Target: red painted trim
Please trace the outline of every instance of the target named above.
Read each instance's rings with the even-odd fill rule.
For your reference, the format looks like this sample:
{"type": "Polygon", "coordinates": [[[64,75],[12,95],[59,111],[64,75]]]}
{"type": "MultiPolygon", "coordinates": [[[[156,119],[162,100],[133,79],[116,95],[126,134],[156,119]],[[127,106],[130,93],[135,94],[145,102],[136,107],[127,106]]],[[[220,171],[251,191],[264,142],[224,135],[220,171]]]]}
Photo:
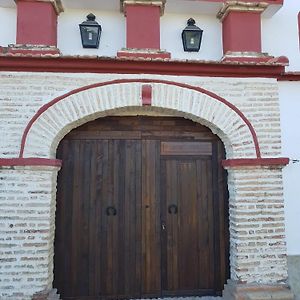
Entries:
{"type": "Polygon", "coordinates": [[[278,76],[278,81],[300,81],[300,72],[288,72],[286,73],[285,73],[279,77],[278,76]]]}
{"type": "Polygon", "coordinates": [[[0,159],[0,167],[7,166],[7,167],[20,166],[46,166],[61,167],[62,163],[62,161],[57,159],[37,158],[11,158],[7,159],[0,159]]]}
{"type": "Polygon", "coordinates": [[[52,50],[48,49],[44,49],[46,50],[40,49],[36,50],[36,49],[12,48],[8,48],[8,53],[13,54],[31,55],[59,55],[60,53],[59,49],[54,49],[52,50]]]}
{"type": "Polygon", "coordinates": [[[143,85],[142,88],[142,105],[144,106],[148,106],[152,104],[152,86],[150,85],[143,85]]]}
{"type": "Polygon", "coordinates": [[[171,58],[171,54],[168,52],[159,52],[155,53],[147,52],[140,52],[140,49],[139,52],[132,52],[135,50],[131,50],[131,52],[129,48],[129,50],[127,53],[126,50],[117,52],[117,57],[132,58],[151,58],[156,59],[158,58],[163,59],[167,59],[171,58]]]}
{"type": "Polygon", "coordinates": [[[229,51],[234,52],[261,52],[261,17],[260,13],[256,12],[247,11],[243,12],[237,11],[230,11],[227,16],[223,19],[222,23],[223,49],[224,54],[229,51]]]}
{"type": "Polygon", "coordinates": [[[176,86],[193,90],[207,95],[222,103],[237,113],[239,117],[243,120],[249,129],[251,133],[255,147],[256,151],[257,158],[261,158],[260,149],[258,139],[255,131],[251,123],[247,118],[238,108],[228,101],[221,97],[213,93],[202,88],[193,86],[186,84],[164,80],[138,79],[118,79],[120,80],[115,80],[101,83],[97,83],[76,89],[68,93],[58,97],[41,107],[28,123],[24,131],[22,136],[20,153],[19,158],[23,157],[24,149],[28,133],[33,124],[41,114],[45,112],[47,109],[65,98],[80,92],[99,87],[116,84],[127,83],[133,83],[137,82],[144,83],[155,83],[166,84],[176,86]]]}
{"type": "Polygon", "coordinates": [[[241,56],[228,56],[226,54],[222,60],[224,62],[247,62],[262,63],[266,63],[273,57],[259,57],[241,56]]]}
{"type": "Polygon", "coordinates": [[[256,56],[258,57],[252,56],[254,57],[248,56],[230,56],[230,52],[229,54],[226,54],[222,60],[222,62],[251,62],[259,64],[260,63],[268,63],[277,64],[288,65],[289,63],[289,59],[285,56],[276,57],[270,56],[256,56]]]}
{"type": "Polygon", "coordinates": [[[283,166],[289,164],[290,159],[281,157],[282,158],[264,158],[244,159],[233,159],[223,160],[222,162],[222,166],[225,167],[236,167],[255,166],[283,166]]]}
{"type": "Polygon", "coordinates": [[[41,45],[56,46],[57,44],[57,15],[53,5],[51,2],[35,1],[17,1],[17,31],[16,44],[22,44],[41,45]]]}
{"type": "Polygon", "coordinates": [[[126,48],[151,49],[160,49],[160,7],[152,5],[145,5],[127,4],[125,8],[126,20],[126,48]]]}
{"type": "Polygon", "coordinates": [[[298,14],[298,28],[299,42],[299,50],[300,48],[300,11],[298,14]]]}
{"type": "Polygon", "coordinates": [[[34,54],[30,56],[20,56],[0,55],[0,71],[40,72],[79,73],[97,73],[132,74],[150,74],[167,75],[190,76],[227,77],[250,78],[248,77],[269,78],[277,78],[284,73],[285,67],[280,64],[271,64],[237,63],[194,61],[185,61],[150,59],[131,59],[95,58],[61,57],[42,57],[34,54]]]}

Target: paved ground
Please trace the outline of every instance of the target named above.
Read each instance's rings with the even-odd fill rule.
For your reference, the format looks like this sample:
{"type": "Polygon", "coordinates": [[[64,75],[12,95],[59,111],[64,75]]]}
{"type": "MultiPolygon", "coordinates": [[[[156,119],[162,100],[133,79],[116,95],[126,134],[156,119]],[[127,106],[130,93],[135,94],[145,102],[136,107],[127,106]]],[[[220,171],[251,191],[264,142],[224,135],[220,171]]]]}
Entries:
{"type": "MultiPolygon", "coordinates": [[[[223,298],[221,297],[214,297],[206,296],[204,297],[182,297],[166,298],[157,298],[154,300],[220,300],[223,298]]],[[[139,299],[142,300],[150,300],[148,299],[139,299]]]]}

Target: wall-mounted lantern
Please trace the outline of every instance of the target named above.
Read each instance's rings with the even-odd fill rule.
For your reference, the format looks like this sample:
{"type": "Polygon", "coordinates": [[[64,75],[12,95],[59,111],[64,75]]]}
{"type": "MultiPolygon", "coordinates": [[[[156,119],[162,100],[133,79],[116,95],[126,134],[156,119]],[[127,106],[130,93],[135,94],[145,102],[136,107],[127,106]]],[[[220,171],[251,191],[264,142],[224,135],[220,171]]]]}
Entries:
{"type": "Polygon", "coordinates": [[[79,24],[81,36],[82,44],[83,48],[98,48],[102,29],[100,24],[99,26],[98,21],[95,21],[96,17],[94,14],[90,13],[91,14],[87,15],[87,20],[79,24]]]}
{"type": "Polygon", "coordinates": [[[202,38],[203,30],[196,26],[195,23],[196,23],[194,19],[190,18],[187,22],[187,26],[182,32],[182,39],[184,51],[191,52],[198,52],[200,49],[201,42],[202,38]]]}

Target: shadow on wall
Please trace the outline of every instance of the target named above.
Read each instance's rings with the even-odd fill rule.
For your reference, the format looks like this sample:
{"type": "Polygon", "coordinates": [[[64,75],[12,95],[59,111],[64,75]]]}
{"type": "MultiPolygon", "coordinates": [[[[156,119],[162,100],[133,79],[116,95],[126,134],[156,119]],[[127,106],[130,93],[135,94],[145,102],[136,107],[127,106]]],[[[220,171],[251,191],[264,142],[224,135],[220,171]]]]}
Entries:
{"type": "Polygon", "coordinates": [[[289,285],[290,285],[292,290],[296,297],[295,300],[300,300],[300,255],[298,256],[288,256],[288,267],[289,285]]]}

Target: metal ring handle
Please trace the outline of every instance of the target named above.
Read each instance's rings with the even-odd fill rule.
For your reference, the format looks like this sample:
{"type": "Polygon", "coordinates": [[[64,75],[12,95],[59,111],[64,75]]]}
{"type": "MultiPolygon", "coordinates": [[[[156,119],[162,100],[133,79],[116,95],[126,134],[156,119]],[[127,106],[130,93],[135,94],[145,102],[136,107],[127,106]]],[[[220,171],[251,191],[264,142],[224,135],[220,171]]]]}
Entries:
{"type": "Polygon", "coordinates": [[[117,213],[116,208],[112,206],[110,206],[106,208],[106,215],[109,216],[115,216],[117,213]]]}
{"type": "Polygon", "coordinates": [[[168,210],[169,214],[177,214],[178,213],[178,209],[177,205],[173,204],[171,204],[170,206],[169,204],[168,210]]]}

